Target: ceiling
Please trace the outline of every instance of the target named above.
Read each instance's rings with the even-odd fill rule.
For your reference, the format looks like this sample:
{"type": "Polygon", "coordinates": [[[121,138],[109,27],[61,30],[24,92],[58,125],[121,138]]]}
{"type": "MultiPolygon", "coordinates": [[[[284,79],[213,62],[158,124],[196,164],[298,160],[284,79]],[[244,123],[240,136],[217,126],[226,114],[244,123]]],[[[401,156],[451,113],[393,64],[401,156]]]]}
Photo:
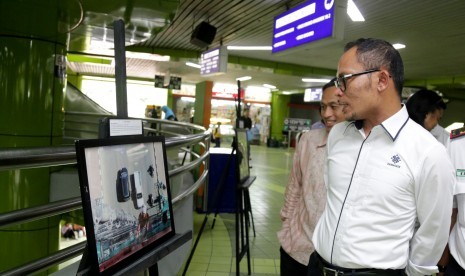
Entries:
{"type": "MultiPolygon", "coordinates": [[[[162,0],[100,0],[62,0],[72,6],[79,6],[81,16],[69,16],[69,30],[69,52],[76,56],[92,53],[111,57],[112,53],[107,51],[91,51],[88,44],[81,41],[106,41],[106,50],[111,50],[113,31],[112,21],[122,18],[126,24],[126,43],[128,50],[172,56],[170,61],[155,61],[139,57],[126,59],[126,75],[131,78],[153,79],[154,74],[163,74],[169,71],[171,75],[181,76],[183,83],[196,83],[206,80],[234,84],[237,77],[248,75],[254,77],[243,85],[273,84],[281,90],[292,90],[321,85],[316,83],[302,83],[301,77],[331,77],[335,75],[338,60],[346,43],[361,37],[372,37],[381,38],[393,43],[403,43],[407,47],[399,51],[404,61],[406,85],[435,87],[439,89],[465,91],[465,0],[438,1],[434,0],[353,0],[365,18],[365,22],[352,22],[345,13],[343,40],[290,53],[275,55],[268,51],[230,51],[227,74],[207,78],[200,76],[199,70],[185,65],[187,60],[197,62],[201,52],[206,50],[190,43],[191,32],[201,21],[207,21],[218,29],[210,48],[221,45],[230,46],[271,46],[273,17],[305,1],[299,0],[162,0]]],[[[76,73],[105,76],[114,76],[114,68],[108,64],[84,62],[71,58],[68,64],[70,69],[76,73]]],[[[335,0],[339,7],[347,6],[346,0],[335,0]]]]}

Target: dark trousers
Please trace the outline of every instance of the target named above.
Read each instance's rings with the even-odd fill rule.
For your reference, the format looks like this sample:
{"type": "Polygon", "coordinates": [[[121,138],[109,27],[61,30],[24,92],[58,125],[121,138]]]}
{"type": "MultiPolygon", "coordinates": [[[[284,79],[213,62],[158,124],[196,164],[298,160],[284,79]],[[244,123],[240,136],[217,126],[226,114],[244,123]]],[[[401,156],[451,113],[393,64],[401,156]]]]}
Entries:
{"type": "Polygon", "coordinates": [[[221,138],[215,138],[215,147],[220,147],[221,145],[221,138]]]}
{"type": "Polygon", "coordinates": [[[294,259],[285,252],[281,246],[280,248],[280,275],[283,276],[298,276],[302,275],[303,276],[307,275],[307,272],[308,268],[294,259]]]}
{"type": "Polygon", "coordinates": [[[63,237],[68,238],[75,238],[75,234],[73,230],[69,229],[63,234],[63,237]]]}
{"type": "Polygon", "coordinates": [[[322,275],[320,270],[318,257],[316,253],[317,252],[313,252],[310,257],[308,267],[307,276],[317,276],[322,275]]]}
{"type": "Polygon", "coordinates": [[[444,274],[444,275],[449,276],[461,276],[465,275],[465,271],[464,268],[461,267],[453,257],[451,254],[445,273],[444,274]]]}

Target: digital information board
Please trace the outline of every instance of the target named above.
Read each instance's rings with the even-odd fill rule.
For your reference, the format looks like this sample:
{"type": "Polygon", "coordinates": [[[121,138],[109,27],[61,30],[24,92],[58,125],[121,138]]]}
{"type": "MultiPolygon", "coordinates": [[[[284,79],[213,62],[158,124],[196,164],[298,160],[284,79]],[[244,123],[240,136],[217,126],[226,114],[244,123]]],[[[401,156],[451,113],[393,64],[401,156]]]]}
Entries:
{"type": "Polygon", "coordinates": [[[228,55],[226,46],[222,46],[206,51],[201,54],[201,68],[200,72],[202,76],[208,76],[221,74],[226,73],[227,69],[227,65],[228,55]]]}
{"type": "Polygon", "coordinates": [[[336,20],[336,0],[310,0],[277,16],[274,21],[272,48],[272,53],[276,53],[299,46],[328,38],[338,38],[340,32],[336,31],[336,27],[344,28],[337,25],[340,20],[336,20]]]}

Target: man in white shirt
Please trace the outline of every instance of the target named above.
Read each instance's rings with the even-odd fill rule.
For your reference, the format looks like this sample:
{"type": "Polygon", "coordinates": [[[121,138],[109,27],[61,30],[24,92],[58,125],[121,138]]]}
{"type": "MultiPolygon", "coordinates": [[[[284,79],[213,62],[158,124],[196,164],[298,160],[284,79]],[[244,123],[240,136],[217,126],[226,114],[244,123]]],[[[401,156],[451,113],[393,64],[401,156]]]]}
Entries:
{"type": "Polygon", "coordinates": [[[456,178],[457,182],[456,186],[454,202],[454,220],[456,221],[451,232],[449,242],[449,248],[451,256],[449,259],[449,263],[445,271],[445,276],[458,276],[465,275],[465,197],[465,127],[460,129],[454,130],[451,133],[451,138],[449,146],[449,153],[456,170],[456,178]]]}
{"type": "Polygon", "coordinates": [[[388,42],[377,39],[360,39],[346,45],[345,51],[338,63],[338,77],[335,81],[339,91],[339,104],[343,105],[343,112],[347,121],[334,126],[328,137],[328,157],[325,174],[328,195],[325,210],[317,225],[312,239],[316,252],[311,258],[318,258],[321,275],[415,275],[430,275],[438,271],[437,264],[447,243],[450,225],[455,176],[453,168],[445,148],[428,131],[408,118],[406,107],[402,106],[400,94],[403,84],[403,64],[399,53],[388,42]]]}
{"type": "Polygon", "coordinates": [[[449,136],[450,136],[449,132],[440,125],[438,123],[430,132],[437,140],[445,146],[447,147],[449,142],[449,136]]]}

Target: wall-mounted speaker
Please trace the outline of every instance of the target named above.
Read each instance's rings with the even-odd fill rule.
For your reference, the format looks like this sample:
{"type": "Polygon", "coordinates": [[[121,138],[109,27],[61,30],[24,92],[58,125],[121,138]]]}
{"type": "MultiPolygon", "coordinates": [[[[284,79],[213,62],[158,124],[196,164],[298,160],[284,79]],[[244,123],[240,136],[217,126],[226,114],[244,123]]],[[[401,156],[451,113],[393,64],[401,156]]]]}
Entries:
{"type": "Polygon", "coordinates": [[[199,47],[206,47],[212,43],[216,34],[216,27],[213,26],[206,22],[201,22],[200,24],[196,26],[192,33],[190,42],[195,45],[199,47]]]}

